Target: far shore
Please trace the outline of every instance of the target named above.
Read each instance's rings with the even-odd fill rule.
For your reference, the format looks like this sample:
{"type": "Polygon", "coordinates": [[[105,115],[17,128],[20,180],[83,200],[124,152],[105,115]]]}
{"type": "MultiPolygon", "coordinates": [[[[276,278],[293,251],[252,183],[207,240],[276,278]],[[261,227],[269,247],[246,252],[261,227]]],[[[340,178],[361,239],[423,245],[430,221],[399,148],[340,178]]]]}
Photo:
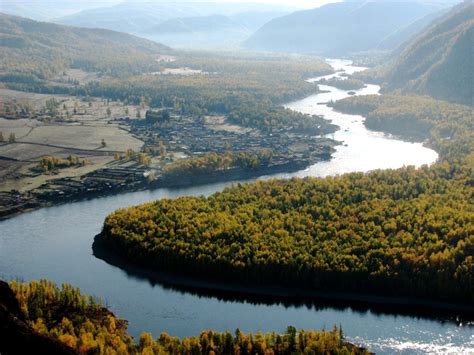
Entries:
{"type": "Polygon", "coordinates": [[[182,188],[217,183],[237,181],[246,181],[250,182],[254,179],[264,176],[281,173],[291,173],[305,168],[317,162],[331,159],[330,154],[326,157],[322,157],[316,160],[306,161],[291,161],[287,163],[251,170],[235,169],[223,170],[197,176],[189,175],[171,178],[159,179],[149,183],[144,179],[140,182],[123,186],[116,188],[99,190],[88,193],[80,194],[70,197],[58,198],[46,201],[40,201],[36,199],[26,199],[23,205],[6,211],[0,211],[0,221],[9,219],[21,214],[47,207],[51,207],[69,203],[76,202],[125,193],[149,190],[154,190],[162,188],[182,188]]]}

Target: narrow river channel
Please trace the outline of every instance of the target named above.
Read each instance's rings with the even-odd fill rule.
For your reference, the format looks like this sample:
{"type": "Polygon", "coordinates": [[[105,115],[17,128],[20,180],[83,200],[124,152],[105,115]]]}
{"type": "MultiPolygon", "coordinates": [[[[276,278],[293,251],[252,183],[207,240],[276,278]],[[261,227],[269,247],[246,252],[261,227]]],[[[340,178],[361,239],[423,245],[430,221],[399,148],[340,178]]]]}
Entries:
{"type": "MultiPolygon", "coordinates": [[[[107,214],[118,208],[138,204],[150,200],[183,195],[207,195],[220,190],[232,183],[218,183],[203,186],[180,189],[162,189],[124,194],[68,204],[39,210],[0,222],[0,278],[25,280],[47,278],[59,283],[70,283],[104,300],[109,308],[120,317],[129,320],[129,331],[135,336],[146,330],[157,336],[163,331],[176,336],[195,335],[204,329],[227,330],[234,331],[237,327],[244,331],[283,331],[289,324],[299,328],[327,329],[340,324],[348,340],[365,345],[371,350],[381,354],[442,352],[459,353],[474,352],[474,325],[441,317],[413,316],[389,311],[319,303],[283,304],[274,300],[261,301],[242,298],[191,293],[174,289],[133,276],[94,257],[91,248],[94,236],[98,233],[107,214]]],[[[287,105],[292,109],[307,113],[323,115],[342,128],[330,137],[342,142],[331,161],[316,164],[305,170],[290,174],[281,174],[276,177],[335,175],[351,171],[367,171],[379,168],[396,168],[406,165],[430,164],[436,160],[437,153],[418,144],[408,143],[364,129],[363,117],[337,113],[322,103],[346,97],[348,93],[328,86],[321,86],[328,91],[287,105]]],[[[334,60],[329,62],[338,70],[344,70],[348,73],[364,69],[352,66],[347,62],[334,60]]],[[[356,94],[377,94],[380,87],[370,85],[356,94]]]]}

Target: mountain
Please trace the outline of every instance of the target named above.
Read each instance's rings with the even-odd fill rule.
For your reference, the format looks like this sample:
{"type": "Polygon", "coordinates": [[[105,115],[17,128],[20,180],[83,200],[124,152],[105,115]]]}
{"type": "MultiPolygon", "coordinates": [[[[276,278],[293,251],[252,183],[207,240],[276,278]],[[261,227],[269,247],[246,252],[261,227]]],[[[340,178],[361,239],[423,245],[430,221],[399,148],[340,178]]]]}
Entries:
{"type": "Polygon", "coordinates": [[[250,31],[244,26],[228,17],[223,15],[210,15],[206,16],[181,18],[174,18],[161,23],[142,33],[140,35],[146,38],[165,43],[174,47],[201,49],[204,48],[224,47],[231,48],[236,47],[238,43],[246,39],[250,35],[250,31]]]}
{"type": "Polygon", "coordinates": [[[233,15],[213,15],[193,17],[177,18],[173,18],[158,24],[147,30],[140,33],[139,35],[174,47],[197,48],[234,48],[238,47],[240,43],[248,38],[253,32],[271,19],[286,14],[282,12],[254,11],[248,11],[246,12],[233,15]]]}
{"type": "Polygon", "coordinates": [[[67,68],[71,67],[113,75],[123,71],[128,72],[142,71],[155,65],[158,54],[170,52],[169,48],[157,43],[127,34],[106,30],[77,28],[32,20],[0,13],[0,74],[32,74],[40,78],[48,78],[67,68]]]}
{"type": "Polygon", "coordinates": [[[196,5],[183,3],[179,5],[170,3],[128,3],[128,2],[109,7],[105,7],[82,11],[72,15],[56,19],[57,23],[76,26],[92,28],[101,28],[130,33],[137,33],[149,28],[157,24],[172,18],[177,17],[199,16],[203,14],[196,5]]]}
{"type": "Polygon", "coordinates": [[[73,14],[83,10],[99,7],[110,6],[121,1],[119,0],[82,0],[80,1],[74,0],[1,0],[0,11],[4,13],[30,18],[36,20],[48,20],[73,14]]]}
{"type": "Polygon", "coordinates": [[[289,6],[279,6],[263,4],[243,3],[192,2],[164,2],[142,1],[127,1],[114,6],[98,8],[84,11],[68,16],[57,19],[56,22],[63,24],[85,27],[103,28],[135,34],[144,32],[164,22],[172,19],[195,18],[205,16],[218,15],[231,16],[248,12],[256,13],[261,12],[269,12],[288,13],[294,9],[289,6]]]}
{"type": "Polygon", "coordinates": [[[246,31],[246,28],[228,17],[223,15],[211,15],[209,16],[181,18],[174,18],[161,23],[153,27],[149,32],[155,32],[160,34],[177,33],[186,33],[207,32],[218,31],[237,28],[242,31],[246,31]]]}
{"type": "MultiPolygon", "coordinates": [[[[319,54],[335,56],[375,49],[390,35],[420,19],[440,9],[442,5],[435,3],[397,0],[393,1],[354,1],[329,4],[315,9],[296,12],[273,20],[267,23],[245,42],[244,46],[249,49],[258,50],[300,52],[314,52],[319,54]]],[[[390,43],[390,49],[400,44],[397,40],[390,43]]]]}
{"type": "Polygon", "coordinates": [[[444,7],[444,9],[431,13],[413,22],[408,25],[401,28],[390,34],[386,37],[377,45],[377,49],[382,50],[389,50],[394,49],[399,50],[402,46],[401,44],[405,43],[420,33],[432,23],[435,19],[439,18],[445,14],[450,10],[444,7]]]}
{"type": "Polygon", "coordinates": [[[446,15],[436,21],[424,31],[406,45],[397,60],[388,70],[386,75],[384,89],[388,91],[399,90],[406,92],[412,92],[429,95],[436,98],[470,105],[474,106],[474,95],[473,91],[474,81],[474,2],[471,0],[456,7],[446,15]]]}
{"type": "Polygon", "coordinates": [[[231,19],[240,24],[244,26],[249,30],[253,32],[257,30],[265,24],[270,21],[276,18],[286,15],[288,12],[283,10],[277,11],[271,11],[248,11],[236,14],[230,16],[231,19]]]}

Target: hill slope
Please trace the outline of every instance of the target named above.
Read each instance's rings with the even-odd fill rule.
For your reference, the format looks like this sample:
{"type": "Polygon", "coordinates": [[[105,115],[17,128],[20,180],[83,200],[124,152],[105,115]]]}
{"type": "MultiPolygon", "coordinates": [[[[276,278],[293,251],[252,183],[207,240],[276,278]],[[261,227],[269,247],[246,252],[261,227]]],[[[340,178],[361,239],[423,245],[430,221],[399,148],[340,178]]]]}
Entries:
{"type": "Polygon", "coordinates": [[[58,19],[58,23],[86,27],[94,27],[103,28],[136,34],[141,33],[163,22],[171,19],[208,16],[213,15],[220,15],[231,16],[247,12],[257,13],[260,12],[289,12],[293,9],[288,6],[278,6],[266,4],[248,3],[190,2],[183,1],[171,2],[144,2],[140,1],[134,2],[127,1],[110,7],[105,7],[82,11],[78,13],[58,19]]]}
{"type": "MultiPolygon", "coordinates": [[[[278,51],[315,52],[325,55],[343,55],[349,53],[374,49],[389,35],[440,8],[436,5],[417,2],[396,1],[384,2],[385,1],[365,2],[355,1],[330,4],[311,10],[301,11],[270,21],[245,42],[245,46],[250,49],[278,51]]],[[[395,41],[391,46],[401,44],[395,41]]]]}
{"type": "Polygon", "coordinates": [[[470,1],[457,6],[446,15],[436,21],[416,38],[407,44],[394,65],[390,67],[385,77],[386,83],[384,87],[387,91],[399,90],[406,92],[412,92],[431,95],[436,98],[465,104],[473,105],[474,61],[473,45],[474,41],[474,2],[470,1]]]}
{"type": "Polygon", "coordinates": [[[228,17],[223,15],[211,15],[209,16],[192,17],[182,18],[174,18],[161,23],[153,27],[149,32],[166,33],[185,33],[206,32],[216,30],[226,30],[241,26],[241,30],[245,30],[245,28],[232,20],[228,17]]]}
{"type": "Polygon", "coordinates": [[[269,11],[248,11],[250,12],[241,13],[234,15],[214,15],[191,17],[177,18],[173,18],[158,24],[140,33],[141,36],[163,43],[169,44],[173,47],[198,48],[235,48],[243,41],[249,37],[254,31],[265,23],[274,18],[285,14],[281,12],[269,11]]]}
{"type": "Polygon", "coordinates": [[[164,52],[170,52],[169,48],[157,43],[126,34],[107,30],[77,28],[36,21],[0,13],[0,73],[4,75],[14,73],[32,74],[41,78],[47,78],[67,68],[71,67],[113,75],[119,72],[139,72],[155,65],[157,55],[164,52]]]}
{"type": "Polygon", "coordinates": [[[8,14],[30,18],[36,20],[48,21],[56,18],[70,15],[83,10],[100,7],[109,6],[119,2],[120,0],[85,0],[80,1],[74,0],[50,0],[46,1],[30,0],[5,0],[1,2],[1,11],[8,14]]]}
{"type": "Polygon", "coordinates": [[[450,10],[445,8],[444,9],[431,13],[409,24],[409,25],[399,29],[386,37],[378,44],[377,49],[384,50],[389,50],[395,48],[398,50],[404,46],[400,45],[409,41],[427,28],[432,24],[432,22],[446,14],[450,10]]]}

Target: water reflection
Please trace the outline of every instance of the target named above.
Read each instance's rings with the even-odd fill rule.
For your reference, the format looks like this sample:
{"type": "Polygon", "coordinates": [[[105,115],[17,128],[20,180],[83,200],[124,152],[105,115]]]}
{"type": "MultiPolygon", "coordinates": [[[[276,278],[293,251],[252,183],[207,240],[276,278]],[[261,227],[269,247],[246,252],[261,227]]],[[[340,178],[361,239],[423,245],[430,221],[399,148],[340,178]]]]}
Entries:
{"type": "Polygon", "coordinates": [[[183,294],[190,294],[202,298],[211,298],[221,301],[245,303],[255,305],[275,305],[287,308],[294,307],[304,307],[309,310],[319,311],[328,309],[341,310],[351,310],[362,315],[370,311],[376,316],[389,315],[405,315],[420,319],[430,319],[445,323],[449,322],[458,325],[474,325],[474,309],[460,311],[444,310],[424,305],[397,305],[385,303],[385,299],[376,300],[372,299],[359,299],[349,301],[342,295],[332,295],[306,296],[304,290],[292,291],[260,285],[248,285],[244,286],[237,283],[229,284],[230,283],[216,285],[214,280],[198,281],[184,275],[161,272],[152,272],[138,266],[131,265],[94,243],[93,248],[93,255],[109,264],[119,268],[131,279],[148,282],[151,287],[158,287],[183,294]]]}

